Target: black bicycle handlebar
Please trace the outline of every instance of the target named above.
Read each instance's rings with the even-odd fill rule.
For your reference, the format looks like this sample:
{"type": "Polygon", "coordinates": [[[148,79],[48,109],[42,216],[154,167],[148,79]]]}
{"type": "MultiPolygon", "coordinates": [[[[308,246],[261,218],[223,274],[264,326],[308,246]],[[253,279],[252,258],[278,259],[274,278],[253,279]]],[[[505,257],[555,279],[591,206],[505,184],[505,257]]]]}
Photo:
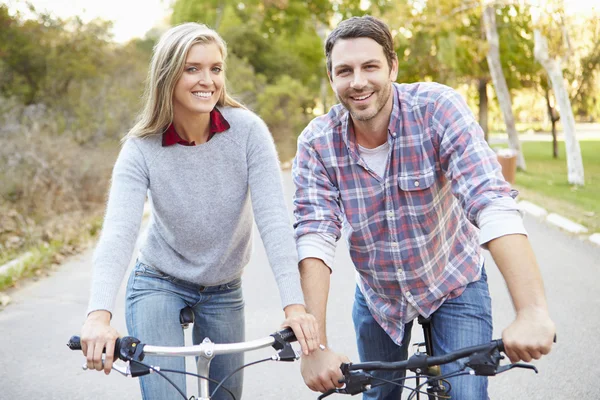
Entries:
{"type": "Polygon", "coordinates": [[[444,355],[438,356],[416,355],[404,361],[394,362],[371,362],[342,364],[342,366],[347,365],[348,371],[364,370],[362,371],[383,370],[392,370],[413,369],[420,368],[424,369],[431,366],[446,364],[479,352],[489,352],[496,349],[504,353],[504,345],[501,339],[497,339],[485,344],[468,347],[444,355]]]}
{"type": "MultiPolygon", "coordinates": [[[[464,348],[439,356],[429,356],[425,354],[418,353],[412,356],[408,360],[396,362],[380,362],[342,363],[340,368],[344,376],[339,382],[346,385],[342,388],[336,388],[325,392],[317,399],[323,399],[335,393],[354,395],[363,392],[371,387],[372,376],[366,371],[383,370],[410,370],[422,375],[429,367],[447,364],[465,358],[469,358],[464,367],[470,367],[476,375],[491,376],[501,373],[513,368],[522,368],[531,369],[537,373],[537,369],[533,365],[518,363],[500,366],[500,361],[503,357],[499,352],[506,352],[502,339],[496,339],[488,343],[464,348]]],[[[553,341],[556,342],[556,334],[553,341]]]]}

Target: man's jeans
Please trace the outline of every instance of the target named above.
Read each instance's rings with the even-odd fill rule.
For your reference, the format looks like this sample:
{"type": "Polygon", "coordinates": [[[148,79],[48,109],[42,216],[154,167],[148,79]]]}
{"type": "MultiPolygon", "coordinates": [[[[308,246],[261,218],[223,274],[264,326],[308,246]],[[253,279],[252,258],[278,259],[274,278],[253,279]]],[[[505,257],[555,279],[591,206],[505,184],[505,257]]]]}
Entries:
{"type": "MultiPolygon", "coordinates": [[[[179,320],[180,310],[187,306],[192,306],[195,316],[192,336],[194,344],[199,344],[206,336],[216,343],[244,342],[244,304],[240,279],[219,286],[205,287],[176,279],[138,261],[128,281],[126,303],[126,320],[129,334],[149,345],[184,346],[184,334],[179,320]]],[[[141,392],[144,400],[157,399],[180,399],[181,395],[163,378],[155,373],[140,377],[141,392]]],[[[243,365],[243,353],[215,356],[210,365],[210,378],[219,381],[235,369],[243,365]]],[[[184,357],[148,356],[143,361],[151,365],[157,365],[164,369],[186,370],[184,357]]],[[[243,379],[240,371],[228,379],[224,384],[237,398],[241,398],[243,379]]],[[[185,394],[185,375],[181,374],[165,373],[185,394]]],[[[231,395],[220,388],[213,399],[230,399],[231,395]]],[[[211,392],[217,385],[211,382],[210,387],[211,392]]]]}
{"type": "MultiPolygon", "coordinates": [[[[492,337],[492,327],[491,304],[485,271],[483,270],[481,279],[468,285],[461,296],[447,301],[432,315],[431,323],[433,340],[433,350],[435,355],[441,355],[460,348],[490,342],[492,337]]],[[[353,317],[358,346],[358,350],[361,362],[370,361],[400,361],[406,359],[411,335],[412,322],[406,324],[402,347],[395,344],[374,319],[369,310],[360,289],[356,287],[353,317]]],[[[452,387],[450,394],[452,399],[487,400],[487,378],[467,375],[448,379],[452,387]]],[[[392,400],[401,400],[402,387],[386,384],[363,393],[363,399],[392,400]]],[[[390,381],[404,376],[404,372],[388,371],[377,371],[374,375],[390,381]]],[[[461,361],[442,366],[442,375],[458,370],[461,361]]]]}

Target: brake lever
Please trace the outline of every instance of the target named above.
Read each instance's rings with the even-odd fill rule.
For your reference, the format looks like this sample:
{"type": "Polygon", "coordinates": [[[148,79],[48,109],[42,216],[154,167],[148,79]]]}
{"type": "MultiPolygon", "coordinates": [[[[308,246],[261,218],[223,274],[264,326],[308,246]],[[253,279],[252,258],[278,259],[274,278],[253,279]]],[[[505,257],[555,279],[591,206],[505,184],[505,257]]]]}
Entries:
{"type": "Polygon", "coordinates": [[[498,374],[505,372],[513,368],[517,368],[530,369],[534,371],[537,375],[538,371],[537,369],[534,365],[522,363],[516,363],[512,364],[509,364],[502,366],[499,367],[496,372],[498,374]]]}
{"type": "MultiPolygon", "coordinates": [[[[111,370],[117,371],[117,372],[126,377],[130,377],[131,376],[131,372],[129,367],[129,363],[128,363],[121,365],[115,361],[112,366],[111,370]]],[[[82,369],[85,371],[89,370],[88,369],[87,363],[82,364],[82,369]]],[[[105,356],[103,353],[102,358],[102,363],[104,367],[104,365],[105,356]]]]}
{"type": "Polygon", "coordinates": [[[342,394],[355,395],[371,389],[371,381],[372,377],[368,374],[362,371],[350,371],[350,363],[341,363],[340,368],[344,376],[337,382],[344,384],[345,386],[341,388],[336,388],[328,390],[318,397],[318,400],[324,399],[325,398],[332,394],[342,394]]]}
{"type": "Polygon", "coordinates": [[[325,398],[332,394],[347,394],[344,388],[340,389],[336,388],[335,389],[331,389],[325,392],[318,397],[318,400],[324,399],[325,398]]]}

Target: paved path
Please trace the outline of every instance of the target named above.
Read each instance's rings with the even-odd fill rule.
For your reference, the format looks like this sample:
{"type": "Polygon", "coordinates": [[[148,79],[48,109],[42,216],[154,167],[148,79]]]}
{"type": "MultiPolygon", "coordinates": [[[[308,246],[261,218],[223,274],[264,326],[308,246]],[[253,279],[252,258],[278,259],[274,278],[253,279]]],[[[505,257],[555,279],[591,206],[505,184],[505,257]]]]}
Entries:
{"type": "MultiPolygon", "coordinates": [[[[83,356],[67,349],[65,343],[70,336],[79,332],[86,308],[91,267],[91,250],[71,259],[50,277],[30,284],[12,295],[14,303],[0,313],[0,400],[41,399],[139,399],[137,381],[114,373],[107,377],[103,374],[81,370],[83,356]]],[[[600,327],[600,297],[597,292],[600,279],[600,247],[565,234],[546,224],[527,218],[526,223],[544,275],[551,311],[557,324],[559,341],[552,354],[536,364],[541,372],[538,376],[528,371],[516,371],[491,379],[491,399],[600,399],[600,389],[597,383],[600,369],[595,351],[600,350],[597,338],[600,327]]],[[[262,337],[276,329],[282,319],[276,287],[268,266],[261,242],[257,237],[254,256],[244,275],[244,288],[247,305],[247,339],[262,337]]],[[[331,345],[338,351],[346,352],[351,359],[357,360],[351,321],[351,309],[354,275],[345,247],[339,245],[329,306],[329,335],[331,345]]],[[[300,363],[272,363],[250,367],[245,374],[245,399],[289,399],[312,400],[318,397],[304,386],[298,372],[300,363]]],[[[514,315],[503,281],[491,259],[487,267],[492,295],[497,337],[514,315]]],[[[114,324],[125,334],[122,293],[119,298],[114,324]]],[[[247,355],[246,360],[251,361],[271,352],[265,350],[247,355]]],[[[285,181],[287,193],[291,197],[291,182],[287,172],[285,181]]],[[[413,334],[416,341],[420,333],[416,327],[413,334]]]]}

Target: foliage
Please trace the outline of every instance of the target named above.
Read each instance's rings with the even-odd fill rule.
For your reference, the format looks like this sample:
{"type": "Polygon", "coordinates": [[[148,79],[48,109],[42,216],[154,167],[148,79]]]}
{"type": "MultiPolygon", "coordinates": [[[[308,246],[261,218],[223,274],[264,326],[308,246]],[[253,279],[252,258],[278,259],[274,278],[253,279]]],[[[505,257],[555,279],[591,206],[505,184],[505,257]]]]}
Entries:
{"type": "Polygon", "coordinates": [[[10,14],[6,6],[0,4],[0,139],[0,210],[4,216],[0,230],[0,253],[9,255],[58,240],[65,243],[64,235],[77,236],[89,219],[97,217],[103,210],[112,166],[118,149],[118,141],[132,124],[137,110],[152,45],[145,41],[134,41],[126,45],[117,45],[111,41],[110,22],[96,20],[86,23],[77,18],[63,20],[32,9],[28,20],[19,14],[10,14]]]}
{"type": "Polygon", "coordinates": [[[268,85],[263,92],[258,95],[256,112],[263,117],[273,135],[275,142],[278,147],[279,155],[281,160],[286,161],[290,159],[294,156],[296,148],[296,139],[299,134],[309,122],[310,113],[314,107],[314,97],[306,87],[300,82],[286,75],[282,75],[273,85],[268,85]]]}
{"type": "MultiPolygon", "coordinates": [[[[415,2],[396,8],[390,16],[392,21],[391,27],[396,34],[396,47],[399,58],[399,81],[409,82],[428,79],[454,86],[460,83],[471,83],[481,79],[490,80],[486,58],[487,46],[482,25],[482,9],[480,3],[466,3],[462,0],[444,0],[433,2],[419,3],[415,2]]],[[[530,17],[521,5],[513,4],[497,8],[497,19],[503,68],[509,89],[517,89],[527,86],[533,74],[540,70],[533,59],[533,42],[530,32],[531,24],[530,17]]]]}
{"type": "Polygon", "coordinates": [[[0,6],[0,25],[4,27],[0,32],[0,50],[4,72],[0,87],[1,93],[7,96],[15,95],[23,100],[25,104],[31,104],[50,101],[54,98],[64,96],[73,82],[97,76],[104,67],[105,58],[101,56],[106,53],[110,38],[108,32],[111,26],[108,22],[97,20],[85,24],[78,18],[67,20],[56,19],[44,13],[40,13],[37,20],[21,20],[10,16],[5,6],[0,6]]]}

